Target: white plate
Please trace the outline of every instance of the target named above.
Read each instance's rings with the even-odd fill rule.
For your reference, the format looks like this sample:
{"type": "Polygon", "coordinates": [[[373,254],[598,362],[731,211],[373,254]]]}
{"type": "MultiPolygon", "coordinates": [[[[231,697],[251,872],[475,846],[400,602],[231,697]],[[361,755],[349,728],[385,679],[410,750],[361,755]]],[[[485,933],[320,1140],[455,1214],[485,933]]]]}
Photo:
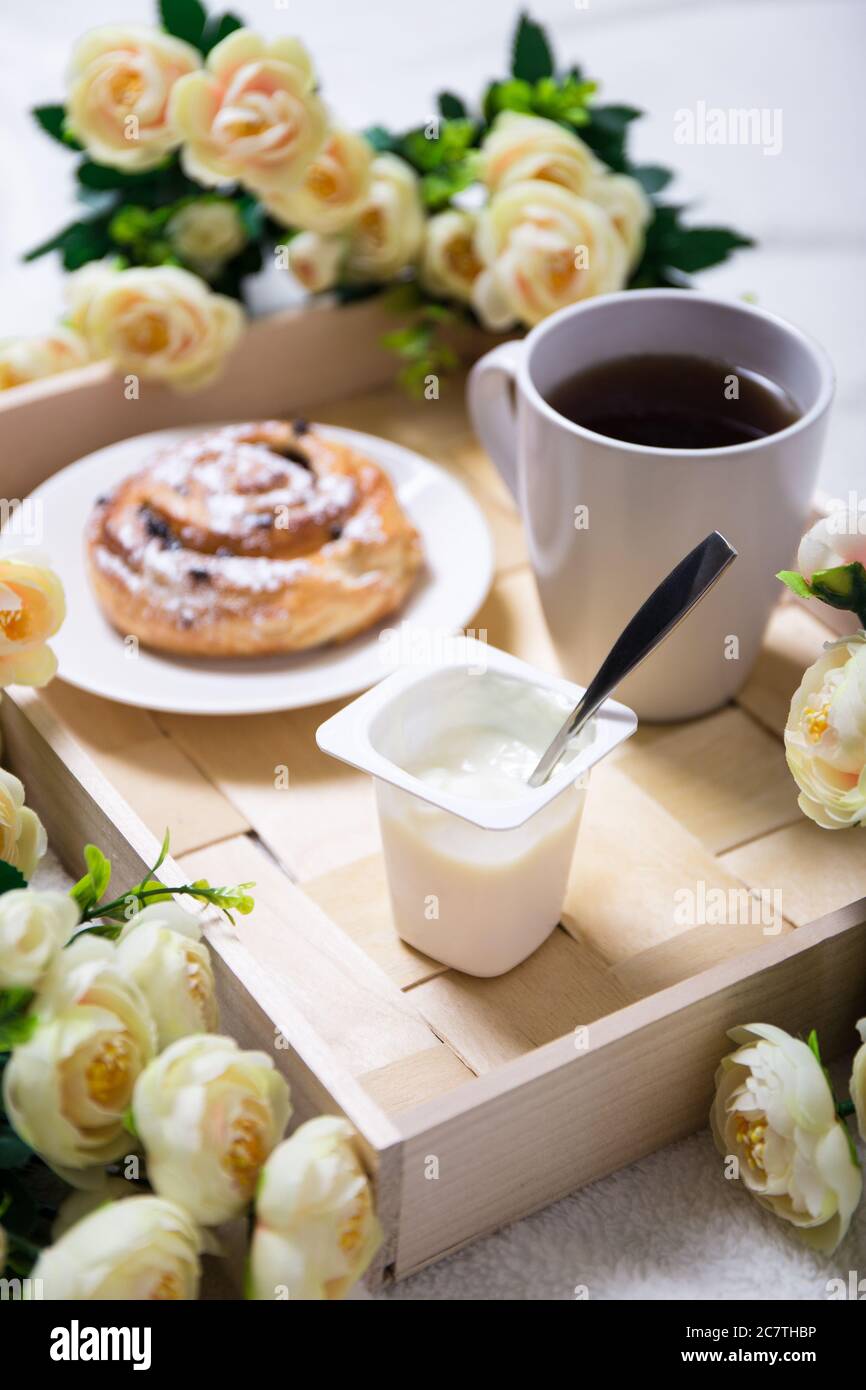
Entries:
{"type": "Polygon", "coordinates": [[[203,432],[201,427],[157,431],[117,443],[82,458],[45,482],[32,495],[42,503],[43,537],[40,546],[64,582],[69,615],[51,644],[59,658],[59,676],[74,686],[119,702],[162,711],[199,714],[246,714],[299,708],[354,694],[376,683],[393,669],[393,653],[414,641],[428,645],[464,627],[476,613],[488,592],[493,572],[492,541],[483,515],[466,490],[436,464],[390,441],[348,429],[323,427],[321,432],[372,457],[391,477],[402,505],[422,536],[427,566],[404,608],[390,619],[349,642],[296,655],[243,660],[185,659],[141,649],[133,655],[100,612],[85,573],[82,533],[96,497],[145,464],[156,449],[203,432]],[[396,630],[401,637],[380,641],[382,629],[396,630]]]}

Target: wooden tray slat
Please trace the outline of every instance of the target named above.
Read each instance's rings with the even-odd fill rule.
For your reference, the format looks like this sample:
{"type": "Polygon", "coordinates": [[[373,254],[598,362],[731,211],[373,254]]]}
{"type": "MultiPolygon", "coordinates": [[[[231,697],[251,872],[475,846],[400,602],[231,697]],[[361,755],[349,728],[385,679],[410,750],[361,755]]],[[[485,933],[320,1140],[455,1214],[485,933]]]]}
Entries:
{"type": "Polygon", "coordinates": [[[339,926],[350,935],[372,960],[401,988],[410,987],[445,971],[447,967],[409,946],[396,935],[391,914],[384,861],[382,855],[372,855],[318,878],[304,882],[304,892],[339,926]]]}
{"type": "Polygon", "coordinates": [[[765,891],[780,890],[784,915],[798,927],[866,895],[866,832],[859,829],[837,832],[826,831],[804,818],[794,824],[723,855],[724,864],[754,888],[765,891]]]}
{"type": "Polygon", "coordinates": [[[682,890],[698,892],[698,885],[727,892],[744,887],[688,830],[623,771],[623,762],[596,768],[591,774],[589,791],[562,917],[564,926],[579,939],[590,944],[607,962],[618,963],[645,949],[687,931],[696,922],[680,919],[685,909],[678,895],[682,890]]]}
{"type": "Polygon", "coordinates": [[[795,788],[787,768],[782,745],[741,709],[730,707],[701,719],[695,720],[645,746],[625,746],[621,767],[715,855],[799,819],[795,788]]]}

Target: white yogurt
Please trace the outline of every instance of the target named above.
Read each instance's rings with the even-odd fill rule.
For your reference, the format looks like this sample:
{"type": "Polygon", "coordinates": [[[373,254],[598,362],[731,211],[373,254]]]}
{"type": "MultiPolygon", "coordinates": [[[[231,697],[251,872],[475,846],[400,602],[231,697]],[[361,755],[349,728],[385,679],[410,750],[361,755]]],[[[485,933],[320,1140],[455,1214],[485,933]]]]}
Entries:
{"type": "MultiPolygon", "coordinates": [[[[517,828],[490,831],[417,795],[377,779],[376,788],[385,857],[395,925],[402,939],[440,961],[477,976],[495,976],[512,968],[540,946],[559,921],[586,788],[572,784],[517,828]]],[[[452,669],[406,690],[395,700],[373,741],[378,750],[436,795],[447,793],[455,806],[526,799],[528,776],[570,709],[570,700],[556,692],[501,673],[452,669]]],[[[592,726],[565,755],[568,761],[593,738],[592,726]]]]}

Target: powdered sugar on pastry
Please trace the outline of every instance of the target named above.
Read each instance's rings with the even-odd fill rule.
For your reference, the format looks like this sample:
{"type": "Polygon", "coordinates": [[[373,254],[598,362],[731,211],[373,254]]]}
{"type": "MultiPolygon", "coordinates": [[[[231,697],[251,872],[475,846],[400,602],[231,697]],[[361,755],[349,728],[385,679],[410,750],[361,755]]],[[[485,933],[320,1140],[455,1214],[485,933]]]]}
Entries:
{"type": "Polygon", "coordinates": [[[374,462],[317,431],[276,420],[217,429],[159,453],[147,466],[98,501],[87,527],[86,548],[90,577],[101,606],[114,627],[156,649],[188,655],[235,656],[297,651],[327,642],[345,640],[398,610],[404,601],[423,562],[419,537],[400,507],[387,476],[374,462]]]}

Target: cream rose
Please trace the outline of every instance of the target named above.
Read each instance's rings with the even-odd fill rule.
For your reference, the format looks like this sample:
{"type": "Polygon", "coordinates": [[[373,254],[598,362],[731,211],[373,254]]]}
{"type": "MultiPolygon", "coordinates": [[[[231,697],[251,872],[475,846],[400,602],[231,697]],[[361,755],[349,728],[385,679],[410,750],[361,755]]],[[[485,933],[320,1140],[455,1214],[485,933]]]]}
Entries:
{"type": "Polygon", "coordinates": [[[716,1077],[716,1094],[710,1118],[715,1141],[721,1154],[738,1158],[739,1177],[751,1194],[767,1209],[792,1224],[803,1241],[823,1253],[832,1253],[845,1235],[861,1195],[861,1174],[853,1159],[844,1125],[837,1119],[834,1100],[823,1069],[808,1045],[772,1025],[753,1024],[729,1032],[739,1049],[723,1059],[716,1077]]]}
{"type": "Polygon", "coordinates": [[[652,215],[652,206],[639,182],[630,176],[619,174],[608,174],[589,185],[586,196],[606,211],[625,247],[630,271],[634,269],[643,254],[646,228],[652,215]]]}
{"type": "Polygon", "coordinates": [[[0,689],[13,684],[45,686],[56,672],[56,657],[46,643],[59,629],[66,615],[64,591],[60,580],[51,569],[21,552],[0,557],[0,689]]]}
{"type": "Polygon", "coordinates": [[[332,131],[324,148],[311,163],[299,184],[284,191],[277,189],[265,197],[266,206],[275,218],[287,226],[325,234],[340,232],[349,226],[363,209],[370,187],[374,151],[362,135],[340,129],[332,131]]]}
{"type": "Polygon", "coordinates": [[[866,1141],[866,1018],[861,1018],[856,1025],[861,1039],[861,1046],[855,1055],[849,1086],[851,1097],[854,1102],[858,1127],[861,1137],[866,1141]]]}
{"type": "Polygon", "coordinates": [[[176,267],[134,268],[117,271],[100,264],[86,267],[71,276],[67,285],[73,322],[87,340],[95,356],[110,359],[119,370],[184,389],[200,388],[221,373],[227,356],[240,337],[245,314],[234,300],[211,292],[198,276],[176,267]]]}
{"type": "Polygon", "coordinates": [[[173,89],[169,115],[185,141],[180,159],[188,176],[207,187],[238,180],[263,194],[285,189],[300,181],[327,138],[327,118],[324,106],[313,91],[314,79],[310,57],[297,39],[283,38],[268,42],[246,28],[226,36],[207,56],[206,69],[182,78],[173,89]]]}
{"type": "Polygon", "coordinates": [[[177,256],[206,279],[214,278],[226,262],[238,254],[247,243],[248,238],[237,206],[231,201],[213,197],[206,197],[189,202],[177,212],[167,224],[166,231],[169,241],[177,256]]]}
{"type": "Polygon", "coordinates": [[[134,1123],[146,1151],[149,1181],[159,1194],[179,1202],[203,1225],[218,1224],[239,1214],[251,1199],[263,1164],[283,1133],[291,1111],[288,1086],[265,1053],[242,1051],[232,1039],[214,1035],[195,1035],[172,1044],[148,1067],[136,1084],[133,1102],[134,1123]]]}
{"type": "Polygon", "coordinates": [[[69,940],[79,921],[79,910],[69,895],[58,892],[18,889],[0,894],[0,989],[21,988],[32,990],[37,989],[59,950],[69,940]]]}
{"type": "Polygon", "coordinates": [[[4,1100],[9,1117],[20,1136],[53,1166],[69,1170],[82,1170],[113,1161],[136,1146],[123,1125],[136,1080],[153,1055],[156,1031],[140,991],[118,971],[111,944],[86,934],[57,955],[33,1007],[40,1021],[31,1039],[15,1048],[4,1074],[4,1100]]]}
{"type": "Polygon", "coordinates": [[[478,243],[482,257],[495,278],[500,294],[518,319],[532,326],[557,309],[591,296],[623,288],[628,270],[625,247],[605,210],[566,189],[547,182],[534,180],[509,185],[494,197],[481,216],[478,243]]]}
{"type": "Polygon", "coordinates": [[[495,120],[481,147],[480,178],[494,194],[511,184],[532,180],[540,180],[560,185],[577,194],[586,195],[587,186],[604,171],[605,167],[581,139],[555,122],[537,116],[514,112],[502,112],[495,120]]]}
{"type": "Polygon", "coordinates": [[[42,1280],[43,1298],[50,1300],[196,1300],[200,1278],[200,1235],[194,1222],[179,1205],[154,1195],[139,1195],[108,1202],[74,1224],[56,1242],[41,1253],[32,1273],[33,1280],[42,1280]]]}
{"type": "Polygon", "coordinates": [[[418,176],[408,163],[393,154],[381,154],[372,163],[372,180],[368,196],[349,234],[348,271],[354,280],[388,281],[417,258],[424,235],[424,215],[420,200],[418,176]]]}
{"type": "Polygon", "coordinates": [[[25,805],[25,793],[23,785],[18,778],[4,769],[0,769],[0,858],[16,867],[28,881],[47,850],[47,836],[41,821],[35,812],[25,805]]]}
{"type": "Polygon", "coordinates": [[[257,1299],[321,1300],[342,1298],[363,1275],[382,1241],[382,1233],[375,1213],[369,1181],[353,1144],[354,1131],[347,1121],[335,1116],[322,1116],[303,1125],[274,1151],[263,1168],[256,1203],[256,1225],[250,1252],[251,1295],[257,1299]]]}
{"type": "Polygon", "coordinates": [[[853,514],[843,505],[838,505],[825,517],[820,518],[802,538],[798,551],[797,568],[808,581],[816,573],[858,562],[866,567],[866,534],[861,534],[860,527],[864,520],[862,513],[853,514]]]}
{"type": "Polygon", "coordinates": [[[132,172],[154,168],[181,141],[168,115],[169,98],[178,79],[197,70],[202,63],[198,51],[188,43],[155,29],[132,25],[108,25],[90,31],[78,42],[71,58],[66,124],[96,162],[132,172]]]}
{"type": "Polygon", "coordinates": [[[827,644],[823,655],[806,671],[792,699],[784,736],[787,764],[800,789],[798,802],[802,811],[824,829],[837,829],[866,825],[866,636],[860,634],[827,644]]]}
{"type": "Polygon", "coordinates": [[[450,209],[432,217],[426,224],[420,274],[424,286],[433,293],[454,297],[465,302],[470,302],[475,282],[484,268],[475,246],[477,218],[471,213],[455,209],[450,209]]]}
{"type": "Polygon", "coordinates": [[[214,978],[208,948],[201,939],[201,929],[198,920],[175,901],[148,905],[125,925],[117,943],[116,960],[119,969],[141,989],[156,1025],[159,1049],[190,1034],[213,1032],[219,1023],[214,978]]]}
{"type": "Polygon", "coordinates": [[[60,327],[38,337],[9,340],[0,344],[0,391],[45,378],[86,365],[90,359],[85,342],[81,336],[69,329],[60,327]]]}
{"type": "Polygon", "coordinates": [[[345,240],[339,237],[322,235],[316,232],[301,232],[287,243],[287,255],[288,267],[303,288],[312,293],[318,293],[329,289],[337,284],[346,249],[345,240]]]}

